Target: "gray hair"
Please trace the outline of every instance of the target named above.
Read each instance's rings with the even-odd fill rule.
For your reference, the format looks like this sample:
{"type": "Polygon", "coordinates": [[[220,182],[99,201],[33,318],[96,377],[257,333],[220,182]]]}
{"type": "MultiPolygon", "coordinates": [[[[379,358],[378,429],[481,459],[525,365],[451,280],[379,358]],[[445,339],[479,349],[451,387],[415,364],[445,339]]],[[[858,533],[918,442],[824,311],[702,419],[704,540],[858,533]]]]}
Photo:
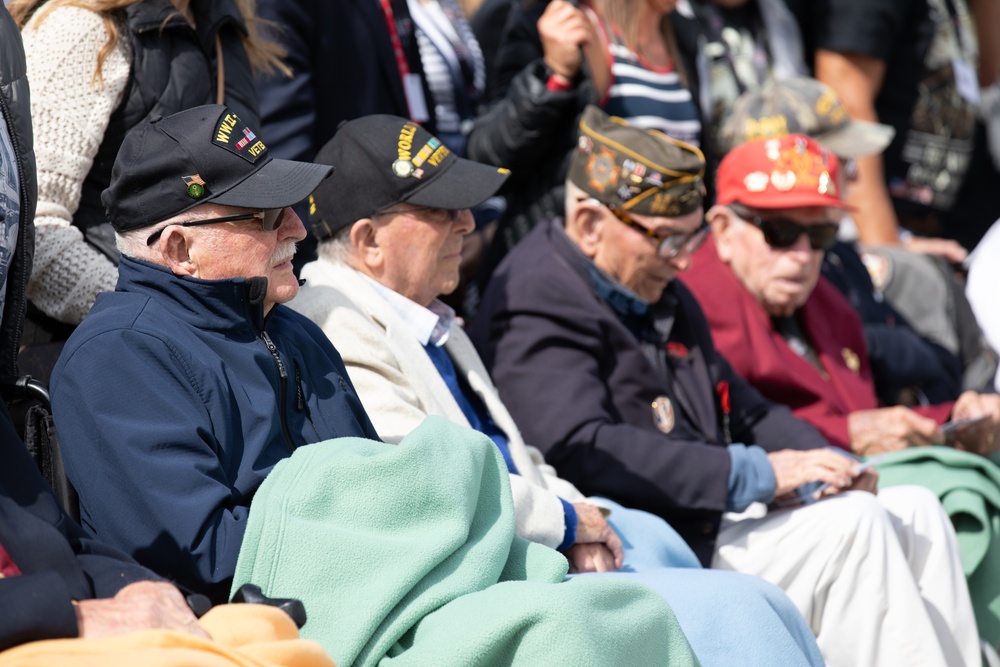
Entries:
{"type": "Polygon", "coordinates": [[[206,203],[172,217],[156,224],[123,232],[116,232],[116,245],[121,254],[136,259],[144,260],[156,263],[161,263],[161,253],[155,245],[151,247],[147,245],[147,240],[151,235],[168,226],[179,223],[213,216],[220,213],[221,206],[210,203],[206,203]]]}
{"type": "Polygon", "coordinates": [[[354,249],[351,242],[351,235],[350,235],[353,224],[345,227],[337,231],[333,237],[319,242],[317,248],[317,254],[319,258],[334,264],[349,264],[350,259],[354,253],[354,249]]]}

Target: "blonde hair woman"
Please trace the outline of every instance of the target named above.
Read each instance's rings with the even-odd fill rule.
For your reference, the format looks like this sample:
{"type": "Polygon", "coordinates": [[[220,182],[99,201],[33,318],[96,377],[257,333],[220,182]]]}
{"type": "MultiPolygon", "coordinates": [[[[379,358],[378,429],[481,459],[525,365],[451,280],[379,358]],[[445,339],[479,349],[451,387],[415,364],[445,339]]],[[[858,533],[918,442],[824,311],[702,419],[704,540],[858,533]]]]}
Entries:
{"type": "Polygon", "coordinates": [[[32,90],[31,105],[38,167],[39,197],[36,215],[36,253],[27,295],[44,315],[31,318],[37,326],[26,325],[26,343],[39,343],[64,336],[57,322],[75,325],[82,320],[99,292],[116,288],[118,252],[100,200],[101,191],[108,185],[115,156],[126,132],[144,119],[165,116],[205,103],[224,102],[252,126],[259,126],[258,107],[252,80],[253,71],[282,69],[279,48],[259,37],[254,0],[13,0],[8,7],[22,29],[32,90]]]}

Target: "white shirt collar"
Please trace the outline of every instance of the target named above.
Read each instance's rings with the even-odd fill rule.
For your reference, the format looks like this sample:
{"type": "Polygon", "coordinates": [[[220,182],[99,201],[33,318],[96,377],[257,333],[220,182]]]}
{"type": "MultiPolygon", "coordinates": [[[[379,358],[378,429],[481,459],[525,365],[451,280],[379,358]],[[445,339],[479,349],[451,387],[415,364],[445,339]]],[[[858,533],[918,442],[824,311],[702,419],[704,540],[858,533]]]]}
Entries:
{"type": "Polygon", "coordinates": [[[359,272],[404,322],[407,328],[423,346],[430,344],[440,347],[446,343],[450,332],[450,328],[456,317],[454,309],[436,298],[429,307],[425,307],[389,288],[363,273],[359,272]]]}

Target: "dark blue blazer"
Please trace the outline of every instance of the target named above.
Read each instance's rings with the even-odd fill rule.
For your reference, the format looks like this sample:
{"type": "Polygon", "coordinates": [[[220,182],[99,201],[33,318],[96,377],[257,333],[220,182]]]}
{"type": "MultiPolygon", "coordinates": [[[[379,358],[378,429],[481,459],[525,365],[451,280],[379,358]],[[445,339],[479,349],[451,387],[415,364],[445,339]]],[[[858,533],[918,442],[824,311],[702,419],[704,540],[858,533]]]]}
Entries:
{"type": "Polygon", "coordinates": [[[539,224],[502,262],[487,289],[471,335],[506,404],[527,441],[542,450],[548,462],[586,494],[607,497],[630,507],[663,516],[685,539],[706,566],[710,563],[721,517],[726,508],[730,459],[726,446],[728,429],[732,442],[760,445],[767,450],[816,448],[828,444],[814,428],[793,417],[787,409],[769,402],[737,375],[715,349],[703,313],[689,291],[676,280],[669,285],[660,301],[652,307],[655,332],[643,345],[596,292],[588,272],[588,261],[555,224],[539,224]],[[662,397],[668,398],[675,418],[668,433],[660,429],[651,404],[662,397]],[[727,419],[721,400],[727,391],[731,408],[727,419]]]}
{"type": "Polygon", "coordinates": [[[0,541],[22,572],[21,576],[0,579],[0,651],[29,641],[77,636],[77,624],[71,600],[112,597],[123,587],[136,581],[159,579],[153,573],[140,566],[123,554],[89,537],[62,510],[43,479],[14,429],[5,408],[0,409],[0,541]]]}

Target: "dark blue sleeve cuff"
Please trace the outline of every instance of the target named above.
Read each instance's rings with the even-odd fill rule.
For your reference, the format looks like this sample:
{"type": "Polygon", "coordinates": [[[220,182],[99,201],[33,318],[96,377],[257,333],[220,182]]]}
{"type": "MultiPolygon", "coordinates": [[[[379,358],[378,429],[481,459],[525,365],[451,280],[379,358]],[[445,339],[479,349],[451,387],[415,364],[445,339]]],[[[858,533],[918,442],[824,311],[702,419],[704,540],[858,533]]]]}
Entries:
{"type": "Polygon", "coordinates": [[[577,514],[573,505],[564,499],[560,498],[562,504],[564,509],[565,527],[564,538],[562,542],[556,549],[560,551],[564,551],[574,544],[576,540],[576,531],[578,520],[577,514]]]}

